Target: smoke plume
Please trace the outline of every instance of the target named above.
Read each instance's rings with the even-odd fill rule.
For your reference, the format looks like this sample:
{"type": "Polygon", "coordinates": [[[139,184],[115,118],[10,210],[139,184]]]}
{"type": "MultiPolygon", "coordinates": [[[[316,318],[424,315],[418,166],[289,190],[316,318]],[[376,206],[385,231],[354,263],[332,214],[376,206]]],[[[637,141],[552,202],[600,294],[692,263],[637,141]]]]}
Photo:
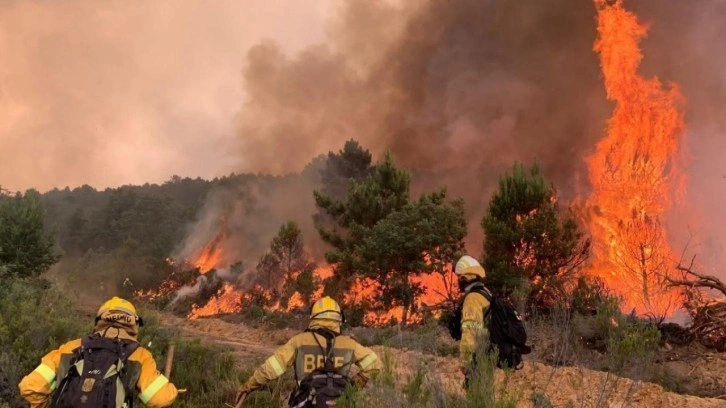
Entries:
{"type": "MultiPolygon", "coordinates": [[[[242,78],[249,95],[237,119],[243,169],[282,172],[299,170],[315,155],[336,149],[352,137],[379,157],[381,152],[389,148],[401,165],[414,169],[422,175],[414,180],[416,193],[447,185],[452,195],[465,198],[470,216],[469,249],[478,252],[482,236],[478,224],[499,175],[517,161],[528,163],[539,160],[544,172],[565,199],[586,195],[588,187],[583,158],[592,152],[595,144],[602,136],[613,106],[606,101],[596,55],[592,49],[595,33],[595,9],[591,2],[562,0],[542,1],[470,0],[410,2],[377,2],[350,0],[340,7],[329,26],[327,41],[294,54],[285,54],[275,42],[261,42],[248,52],[242,78]]],[[[725,221],[716,210],[725,204],[726,170],[718,159],[725,151],[722,136],[726,127],[722,40],[726,32],[723,22],[726,5],[716,1],[701,1],[697,8],[690,2],[632,0],[624,4],[652,26],[644,44],[644,74],[679,83],[688,102],[686,115],[691,161],[686,211],[689,224],[680,229],[699,229],[701,237],[712,242],[722,242],[725,221]]],[[[685,234],[675,233],[673,238],[682,245],[685,234]]]]}

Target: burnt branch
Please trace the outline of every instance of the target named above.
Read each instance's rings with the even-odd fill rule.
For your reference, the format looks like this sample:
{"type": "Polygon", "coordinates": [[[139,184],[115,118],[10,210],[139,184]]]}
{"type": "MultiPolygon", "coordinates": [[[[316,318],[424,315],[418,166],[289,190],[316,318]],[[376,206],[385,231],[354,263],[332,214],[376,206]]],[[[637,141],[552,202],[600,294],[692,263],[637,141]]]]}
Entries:
{"type": "Polygon", "coordinates": [[[695,255],[688,266],[683,266],[680,262],[675,268],[683,273],[683,279],[676,279],[666,276],[666,278],[671,286],[684,286],[694,288],[702,288],[715,290],[720,292],[726,297],[726,285],[721,280],[714,276],[700,273],[693,270],[693,266],[695,259],[695,255]]]}

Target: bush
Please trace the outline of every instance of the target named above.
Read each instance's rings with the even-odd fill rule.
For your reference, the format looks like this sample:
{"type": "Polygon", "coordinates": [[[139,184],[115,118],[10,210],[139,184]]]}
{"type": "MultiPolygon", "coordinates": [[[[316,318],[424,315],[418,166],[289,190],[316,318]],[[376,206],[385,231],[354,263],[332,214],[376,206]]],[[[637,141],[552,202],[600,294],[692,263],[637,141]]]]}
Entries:
{"type": "Polygon", "coordinates": [[[195,292],[189,294],[174,300],[166,307],[171,307],[171,311],[178,316],[187,316],[192,310],[193,305],[203,306],[224,287],[224,281],[218,277],[214,269],[206,274],[199,277],[198,285],[195,292]]]}
{"type": "Polygon", "coordinates": [[[21,401],[17,388],[19,381],[38,365],[42,356],[52,349],[91,330],[93,319],[75,312],[71,301],[64,293],[48,281],[38,279],[16,280],[4,280],[0,286],[0,379],[4,380],[4,384],[0,381],[0,397],[12,406],[20,406],[21,401]]]}
{"type": "Polygon", "coordinates": [[[652,372],[648,371],[652,368],[657,353],[660,347],[661,335],[657,325],[637,319],[622,319],[611,331],[608,340],[608,351],[611,369],[620,374],[636,379],[648,379],[652,372]]]}
{"type": "Polygon", "coordinates": [[[569,305],[572,312],[587,315],[591,315],[596,314],[601,307],[608,303],[613,296],[607,289],[601,279],[584,276],[578,276],[577,282],[569,294],[569,305]]]}
{"type": "Polygon", "coordinates": [[[469,384],[466,394],[466,400],[463,404],[459,402],[460,406],[468,408],[481,407],[504,408],[517,408],[518,397],[509,393],[506,388],[508,381],[504,381],[498,390],[496,390],[495,379],[495,374],[497,367],[498,356],[496,352],[485,352],[488,348],[488,342],[480,339],[477,346],[475,369],[472,370],[469,375],[469,384]]]}
{"type": "Polygon", "coordinates": [[[383,345],[393,348],[419,351],[424,353],[442,356],[456,355],[458,352],[458,343],[451,338],[447,331],[431,318],[422,324],[416,325],[410,325],[406,327],[396,326],[381,328],[356,327],[352,331],[353,336],[362,344],[366,346],[379,345],[383,345]]]}
{"type": "Polygon", "coordinates": [[[187,389],[186,393],[179,395],[174,407],[218,407],[234,401],[237,389],[242,380],[246,379],[245,372],[236,366],[234,356],[230,349],[220,346],[203,344],[199,339],[187,340],[180,339],[179,332],[175,329],[161,326],[158,314],[150,310],[139,310],[140,314],[144,317],[145,324],[141,331],[139,339],[140,344],[150,350],[156,359],[158,370],[163,371],[169,346],[173,341],[175,349],[170,381],[180,388],[187,389]]]}

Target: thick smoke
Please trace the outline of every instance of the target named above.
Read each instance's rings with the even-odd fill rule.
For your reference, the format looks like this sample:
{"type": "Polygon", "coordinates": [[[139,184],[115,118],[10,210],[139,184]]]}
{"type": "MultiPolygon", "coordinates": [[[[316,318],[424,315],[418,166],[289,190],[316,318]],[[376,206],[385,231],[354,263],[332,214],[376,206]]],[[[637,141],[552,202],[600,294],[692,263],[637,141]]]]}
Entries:
{"type": "MultiPolygon", "coordinates": [[[[528,163],[538,160],[564,198],[585,197],[588,192],[585,158],[602,136],[613,106],[606,101],[596,53],[592,52],[596,13],[592,2],[564,0],[544,1],[471,0],[386,3],[352,0],[341,6],[329,29],[327,41],[290,56],[272,42],[260,43],[249,51],[242,77],[249,96],[238,119],[244,169],[277,172],[294,171],[303,167],[312,156],[336,149],[352,137],[379,157],[382,151],[390,148],[399,163],[420,173],[414,191],[430,190],[446,184],[453,196],[465,197],[470,215],[469,249],[478,253],[481,240],[479,221],[499,175],[517,161],[528,163]]],[[[692,158],[689,173],[688,218],[695,225],[700,217],[711,221],[699,232],[703,241],[722,242],[724,221],[718,214],[725,203],[726,173],[719,159],[724,152],[723,135],[726,125],[722,40],[726,34],[724,2],[702,1],[695,7],[691,2],[634,0],[624,3],[652,26],[644,45],[643,74],[680,83],[687,102],[688,143],[692,158]]],[[[676,246],[685,244],[675,233],[676,246]]]]}
{"type": "Polygon", "coordinates": [[[548,175],[569,198],[575,195],[577,177],[586,179],[582,157],[601,135],[609,112],[599,74],[596,55],[591,51],[595,36],[594,7],[586,2],[560,1],[558,6],[543,2],[472,1],[409,3],[404,7],[379,2],[349,1],[330,27],[329,41],[292,56],[285,55],[274,43],[262,43],[250,50],[243,78],[249,97],[239,118],[240,138],[245,150],[243,168],[279,172],[299,169],[314,155],[341,147],[345,139],[355,138],[379,157],[384,149],[390,149],[400,164],[418,171],[413,190],[417,193],[447,185],[452,196],[465,198],[470,212],[469,250],[477,251],[481,241],[479,221],[499,175],[517,161],[528,163],[538,160],[548,175]]]}
{"type": "MultiPolygon", "coordinates": [[[[194,262],[204,247],[222,234],[222,238],[218,241],[221,257],[217,266],[221,277],[228,278],[229,268],[240,261],[238,268],[242,273],[239,279],[242,283],[249,283],[260,258],[269,247],[271,240],[278,232],[284,222],[293,221],[299,225],[304,234],[303,239],[308,249],[308,254],[312,255],[319,243],[312,220],[315,207],[312,191],[320,188],[320,161],[316,161],[299,174],[293,174],[285,176],[242,175],[237,177],[235,181],[211,191],[197,217],[197,222],[190,226],[186,239],[172,256],[177,259],[194,262]]],[[[320,257],[320,250],[314,253],[320,257]]]]}
{"type": "Polygon", "coordinates": [[[354,137],[376,153],[390,148],[403,165],[423,169],[439,169],[485,167],[495,169],[508,168],[515,159],[530,162],[538,157],[552,172],[570,173],[578,164],[562,156],[580,153],[591,147],[601,132],[607,113],[596,57],[591,50],[594,37],[594,8],[585,1],[574,7],[562,0],[559,8],[550,3],[493,1],[417,2],[414,9],[400,9],[383,2],[351,1],[340,12],[326,44],[309,48],[292,58],[283,53],[272,43],[262,43],[250,51],[243,78],[250,97],[240,117],[240,137],[247,151],[259,152],[254,156],[243,154],[246,169],[280,171],[302,168],[309,158],[354,137]]]}

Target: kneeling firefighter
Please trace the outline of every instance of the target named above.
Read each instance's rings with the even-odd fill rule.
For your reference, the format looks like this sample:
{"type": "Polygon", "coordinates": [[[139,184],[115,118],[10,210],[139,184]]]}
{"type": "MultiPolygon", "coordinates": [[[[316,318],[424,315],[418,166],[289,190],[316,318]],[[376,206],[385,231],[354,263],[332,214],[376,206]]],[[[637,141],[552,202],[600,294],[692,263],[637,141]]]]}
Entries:
{"type": "Polygon", "coordinates": [[[240,407],[248,394],[282,375],[290,365],[293,365],[298,388],[290,395],[289,407],[325,407],[334,406],[334,401],[342,395],[347,385],[351,384],[357,387],[363,387],[381,368],[380,360],[372,350],[361,345],[350,337],[341,334],[341,325],[345,320],[339,304],[330,297],[324,297],[315,303],[312,308],[308,329],[290,339],[287,343],[276,350],[253,374],[239,389],[235,406],[240,407]],[[350,371],[352,364],[356,364],[360,371],[351,378],[350,371]]]}
{"type": "Polygon", "coordinates": [[[42,357],[40,366],[23,378],[19,385],[20,394],[34,408],[63,408],[78,407],[97,408],[132,407],[137,397],[149,408],[170,406],[177,398],[178,390],[166,377],[159,372],[152,354],[138,343],[137,337],[143,321],[137,314],[135,307],[128,301],[114,296],[98,309],[93,333],[64,344],[42,357]]]}

